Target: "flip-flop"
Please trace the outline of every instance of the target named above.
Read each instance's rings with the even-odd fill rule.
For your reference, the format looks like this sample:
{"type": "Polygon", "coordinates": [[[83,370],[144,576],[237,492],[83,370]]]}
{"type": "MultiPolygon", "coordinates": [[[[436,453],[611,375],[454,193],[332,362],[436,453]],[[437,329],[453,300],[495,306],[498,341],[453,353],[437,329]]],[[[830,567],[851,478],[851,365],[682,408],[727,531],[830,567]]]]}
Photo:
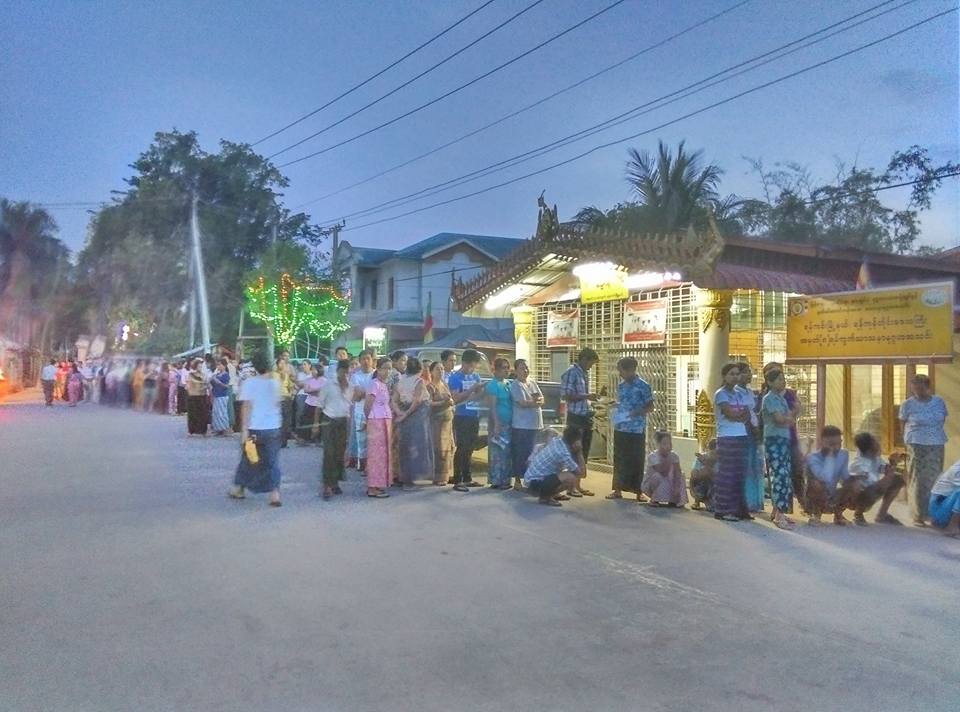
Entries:
{"type": "Polygon", "coordinates": [[[605,499],[612,500],[623,499],[623,495],[619,493],[613,492],[605,496],[605,499]]]}
{"type": "Polygon", "coordinates": [[[584,496],[591,496],[589,497],[595,496],[595,493],[589,490],[584,490],[582,489],[578,491],[584,496]]]}
{"type": "Polygon", "coordinates": [[[236,494],[232,491],[228,491],[227,496],[232,499],[238,500],[242,500],[246,498],[244,494],[236,494]]]}
{"type": "Polygon", "coordinates": [[[552,499],[547,500],[538,500],[538,503],[542,505],[554,507],[562,507],[562,503],[552,499]]]}
{"type": "Polygon", "coordinates": [[[269,502],[269,506],[274,507],[278,507],[282,506],[282,501],[278,500],[274,500],[269,502]]]}
{"type": "Polygon", "coordinates": [[[578,491],[574,490],[573,491],[569,491],[567,492],[568,496],[576,498],[580,498],[584,495],[578,491]]]}

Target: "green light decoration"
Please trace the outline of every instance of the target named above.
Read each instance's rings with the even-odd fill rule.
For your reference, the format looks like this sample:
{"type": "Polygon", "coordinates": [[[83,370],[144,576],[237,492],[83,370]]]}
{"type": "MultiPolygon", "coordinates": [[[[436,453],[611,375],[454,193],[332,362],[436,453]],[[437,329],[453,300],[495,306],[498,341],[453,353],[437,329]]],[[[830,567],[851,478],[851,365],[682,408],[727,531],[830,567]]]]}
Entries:
{"type": "Polygon", "coordinates": [[[299,282],[286,273],[281,276],[279,283],[269,282],[262,276],[246,289],[247,309],[252,318],[266,324],[278,344],[285,346],[292,344],[299,333],[308,333],[327,340],[349,328],[346,316],[349,306],[349,299],[331,287],[299,282]]]}

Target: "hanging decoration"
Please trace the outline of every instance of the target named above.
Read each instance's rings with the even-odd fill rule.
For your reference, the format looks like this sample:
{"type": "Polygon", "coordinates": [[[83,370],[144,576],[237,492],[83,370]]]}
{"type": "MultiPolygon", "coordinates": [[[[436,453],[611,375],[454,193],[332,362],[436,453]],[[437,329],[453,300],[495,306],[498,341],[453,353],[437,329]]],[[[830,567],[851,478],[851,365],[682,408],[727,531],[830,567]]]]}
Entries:
{"type": "Polygon", "coordinates": [[[285,272],[277,283],[269,281],[262,276],[246,289],[247,308],[252,318],[268,325],[277,344],[287,346],[293,343],[298,334],[305,333],[318,336],[323,339],[330,339],[349,328],[346,318],[350,299],[332,287],[298,281],[285,272]]]}

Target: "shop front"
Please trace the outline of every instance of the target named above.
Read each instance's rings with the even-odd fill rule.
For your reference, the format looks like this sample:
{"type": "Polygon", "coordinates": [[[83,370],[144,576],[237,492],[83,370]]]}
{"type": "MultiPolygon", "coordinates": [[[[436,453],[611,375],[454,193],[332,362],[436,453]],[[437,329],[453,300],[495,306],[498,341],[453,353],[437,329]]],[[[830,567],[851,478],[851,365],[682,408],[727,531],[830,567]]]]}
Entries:
{"type": "MultiPolygon", "coordinates": [[[[828,421],[842,426],[849,435],[862,427],[890,430],[890,413],[906,396],[906,383],[912,372],[934,372],[944,367],[924,358],[841,364],[814,359],[789,359],[788,320],[791,299],[853,290],[863,253],[829,252],[812,247],[741,238],[724,240],[715,229],[671,235],[637,235],[560,226],[552,235],[541,231],[501,265],[458,287],[454,294],[460,309],[470,316],[513,315],[518,357],[529,358],[535,378],[556,381],[582,347],[597,350],[601,360],[590,375],[594,389],[602,395],[615,396],[617,382],[616,361],[623,356],[634,356],[656,395],[657,407],[649,419],[648,436],[660,429],[673,433],[683,455],[703,445],[714,433],[712,395],[720,385],[720,368],[730,360],[749,362],[756,373],[769,361],[784,363],[789,388],[797,390],[805,410],[798,424],[803,447],[813,448],[819,426],[828,421]]],[[[890,271],[901,275],[904,264],[914,266],[914,279],[953,279],[955,270],[914,258],[876,256],[879,261],[900,260],[890,271]]],[[[610,429],[603,405],[610,399],[600,398],[597,417],[601,436],[610,429]]],[[[610,459],[612,448],[595,447],[591,456],[610,459]]],[[[890,448],[897,444],[897,433],[890,431],[884,441],[890,448]]]]}

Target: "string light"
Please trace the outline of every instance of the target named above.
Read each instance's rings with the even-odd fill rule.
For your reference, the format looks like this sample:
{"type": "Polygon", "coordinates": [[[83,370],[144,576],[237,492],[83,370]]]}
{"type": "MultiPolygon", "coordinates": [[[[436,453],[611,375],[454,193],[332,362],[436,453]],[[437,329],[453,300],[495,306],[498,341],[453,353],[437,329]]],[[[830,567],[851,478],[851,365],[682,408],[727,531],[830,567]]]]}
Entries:
{"type": "Polygon", "coordinates": [[[325,339],[330,339],[349,328],[346,316],[349,306],[349,298],[332,287],[297,281],[286,273],[281,276],[279,283],[269,282],[262,276],[246,289],[247,309],[252,318],[268,325],[277,343],[281,345],[291,345],[299,333],[307,333],[325,339]]]}

